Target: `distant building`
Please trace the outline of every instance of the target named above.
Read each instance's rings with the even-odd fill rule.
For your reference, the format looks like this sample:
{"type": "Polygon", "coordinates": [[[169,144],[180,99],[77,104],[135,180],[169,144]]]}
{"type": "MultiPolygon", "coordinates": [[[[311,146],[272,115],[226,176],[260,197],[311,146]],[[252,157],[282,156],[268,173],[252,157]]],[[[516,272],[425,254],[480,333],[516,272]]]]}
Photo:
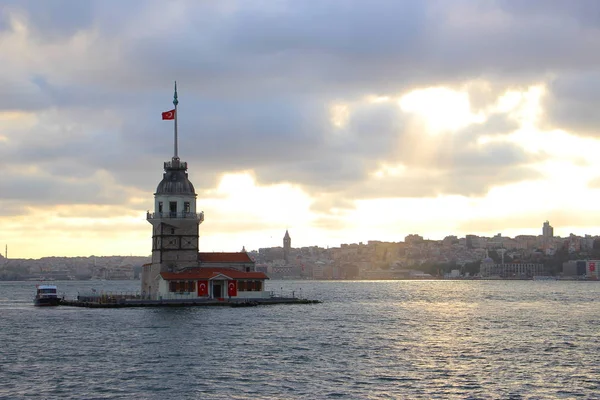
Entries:
{"type": "Polygon", "coordinates": [[[446,236],[442,241],[442,244],[445,246],[451,246],[459,243],[459,240],[457,236],[451,235],[450,236],[446,236]]]}
{"type": "Polygon", "coordinates": [[[291,238],[289,234],[288,230],[286,230],[283,240],[283,257],[286,264],[290,263],[289,262],[290,253],[291,249],[291,238]]]}
{"type": "Polygon", "coordinates": [[[588,279],[596,280],[600,278],[600,260],[571,260],[563,263],[563,276],[568,277],[576,277],[588,279]]]}
{"type": "Polygon", "coordinates": [[[482,261],[480,268],[480,276],[484,278],[490,278],[494,277],[499,278],[506,278],[521,279],[532,278],[535,276],[540,276],[544,275],[544,265],[540,263],[496,263],[489,257],[482,261]]]}
{"type": "Polygon", "coordinates": [[[475,235],[469,234],[465,236],[465,245],[467,249],[473,249],[482,247],[481,244],[480,238],[475,235]]]}
{"type": "Polygon", "coordinates": [[[411,244],[411,245],[423,243],[424,241],[423,237],[417,234],[409,234],[409,235],[405,237],[405,243],[407,244],[411,244]]]}
{"type": "Polygon", "coordinates": [[[553,227],[549,224],[549,221],[545,221],[543,225],[542,232],[542,236],[545,238],[552,238],[554,235],[553,231],[553,227]]]}

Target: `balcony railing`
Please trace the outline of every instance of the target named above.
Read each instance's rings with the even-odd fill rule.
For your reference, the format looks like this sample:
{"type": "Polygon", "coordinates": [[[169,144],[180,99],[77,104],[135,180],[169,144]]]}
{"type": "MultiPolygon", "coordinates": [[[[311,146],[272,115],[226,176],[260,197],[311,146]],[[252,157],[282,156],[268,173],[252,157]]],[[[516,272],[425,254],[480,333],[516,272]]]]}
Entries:
{"type": "Polygon", "coordinates": [[[204,217],[204,212],[197,213],[187,212],[157,212],[153,213],[147,212],[147,220],[160,219],[195,219],[203,223],[204,217]]]}

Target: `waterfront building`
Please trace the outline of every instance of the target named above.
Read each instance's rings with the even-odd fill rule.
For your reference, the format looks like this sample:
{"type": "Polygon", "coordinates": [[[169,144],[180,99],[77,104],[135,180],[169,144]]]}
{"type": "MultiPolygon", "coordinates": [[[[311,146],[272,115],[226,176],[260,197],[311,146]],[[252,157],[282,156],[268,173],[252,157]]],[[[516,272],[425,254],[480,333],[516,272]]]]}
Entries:
{"type": "Polygon", "coordinates": [[[491,258],[487,257],[481,262],[480,269],[480,276],[484,278],[496,278],[519,279],[527,279],[532,278],[535,276],[544,276],[544,265],[540,263],[496,263],[491,258]]]}
{"type": "Polygon", "coordinates": [[[563,263],[563,268],[562,273],[564,277],[582,277],[586,275],[587,262],[584,260],[570,260],[563,263]]]}
{"type": "Polygon", "coordinates": [[[163,114],[163,119],[174,120],[174,154],[171,160],[164,163],[164,173],[154,195],[154,212],[147,211],[147,220],[152,226],[152,262],[142,267],[141,290],[144,296],[154,299],[162,297],[196,298],[200,297],[221,298],[225,296],[246,298],[257,297],[265,297],[264,282],[268,278],[264,273],[255,271],[255,264],[245,251],[229,253],[211,253],[199,252],[199,226],[204,220],[204,213],[197,211],[196,204],[197,196],[195,189],[188,176],[188,167],[186,162],[180,160],[178,153],[177,120],[177,89],[175,85],[173,104],[175,108],[163,114]]]}
{"type": "Polygon", "coordinates": [[[592,280],[596,280],[600,279],[600,260],[570,260],[563,263],[563,268],[562,273],[564,277],[569,278],[588,279],[592,280]]]}
{"type": "Polygon", "coordinates": [[[597,280],[600,278],[600,260],[587,260],[586,265],[586,276],[588,279],[597,280]]]}

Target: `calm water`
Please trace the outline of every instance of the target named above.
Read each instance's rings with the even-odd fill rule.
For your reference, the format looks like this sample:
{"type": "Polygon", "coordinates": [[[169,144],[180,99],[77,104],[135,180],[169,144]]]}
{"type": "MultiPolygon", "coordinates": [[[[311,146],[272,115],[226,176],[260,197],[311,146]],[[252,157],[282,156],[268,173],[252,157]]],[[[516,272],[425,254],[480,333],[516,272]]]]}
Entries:
{"type": "MultiPolygon", "coordinates": [[[[0,282],[0,399],[89,399],[183,399],[210,398],[222,399],[255,398],[275,399],[314,398],[531,399],[564,398],[600,399],[600,282],[464,281],[309,282],[269,281],[269,290],[301,292],[304,297],[323,299],[324,304],[263,306],[251,308],[122,309],[36,308],[32,306],[34,283],[0,282]]],[[[140,282],[56,282],[68,296],[76,295],[78,289],[137,290],[140,282]]]]}

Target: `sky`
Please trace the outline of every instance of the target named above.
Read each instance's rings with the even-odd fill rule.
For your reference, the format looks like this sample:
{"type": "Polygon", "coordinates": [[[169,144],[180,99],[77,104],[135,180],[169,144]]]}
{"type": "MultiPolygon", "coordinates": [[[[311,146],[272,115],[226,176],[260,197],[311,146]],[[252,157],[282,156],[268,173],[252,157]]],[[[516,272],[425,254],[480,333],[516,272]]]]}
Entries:
{"type": "Polygon", "coordinates": [[[8,245],[8,258],[38,258],[46,256],[147,255],[151,253],[151,227],[144,215],[153,208],[153,194],[162,177],[163,163],[173,156],[173,123],[161,120],[161,112],[172,109],[173,81],[178,83],[179,156],[189,164],[189,176],[198,193],[197,208],[206,214],[200,229],[200,251],[237,251],[280,246],[287,228],[294,247],[318,245],[323,247],[377,240],[399,242],[410,233],[437,240],[449,235],[541,234],[542,222],[549,220],[558,236],[600,234],[600,4],[595,0],[527,2],[516,0],[300,0],[173,0],[168,2],[147,0],[0,0],[0,245],[8,245]]]}

